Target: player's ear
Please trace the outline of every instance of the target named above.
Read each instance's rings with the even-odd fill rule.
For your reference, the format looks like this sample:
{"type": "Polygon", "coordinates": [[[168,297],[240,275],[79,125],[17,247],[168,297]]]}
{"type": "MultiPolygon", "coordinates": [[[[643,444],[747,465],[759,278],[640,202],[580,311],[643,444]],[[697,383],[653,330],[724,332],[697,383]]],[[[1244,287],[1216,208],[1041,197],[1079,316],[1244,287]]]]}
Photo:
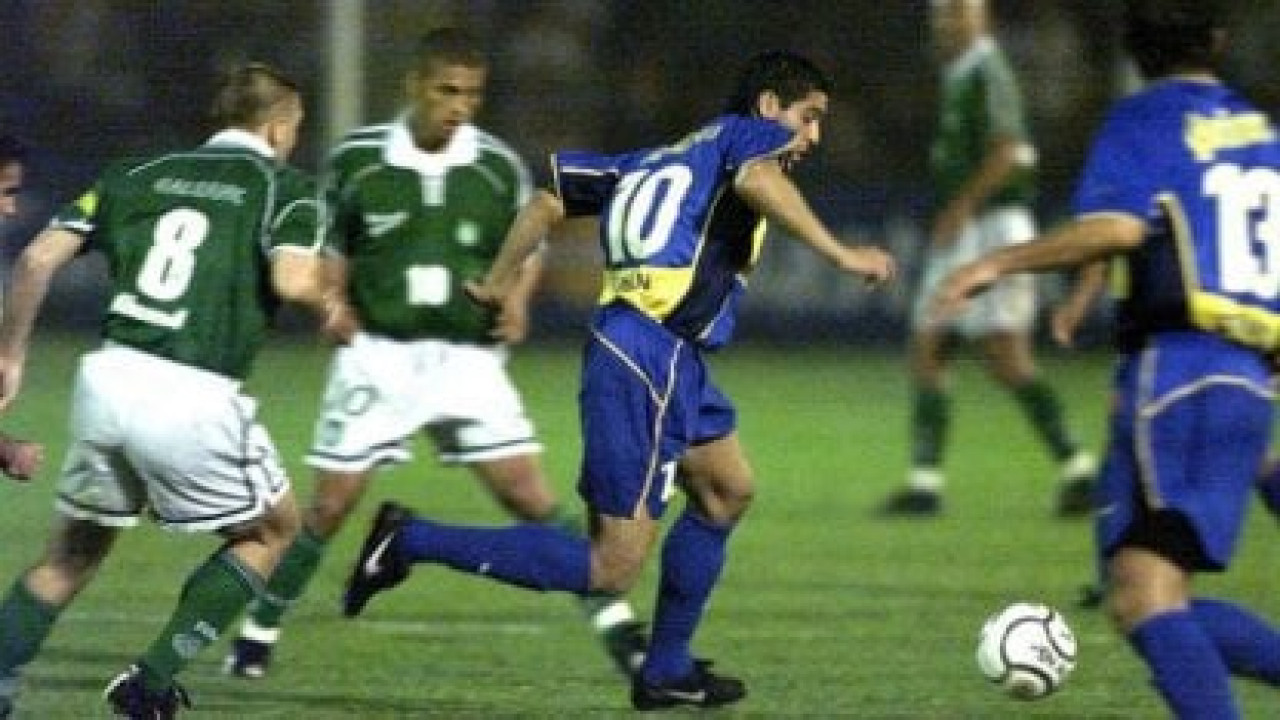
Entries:
{"type": "Polygon", "coordinates": [[[756,112],[759,116],[771,119],[775,118],[782,112],[782,104],[780,99],[774,91],[770,90],[765,90],[757,97],[756,108],[756,112]]]}

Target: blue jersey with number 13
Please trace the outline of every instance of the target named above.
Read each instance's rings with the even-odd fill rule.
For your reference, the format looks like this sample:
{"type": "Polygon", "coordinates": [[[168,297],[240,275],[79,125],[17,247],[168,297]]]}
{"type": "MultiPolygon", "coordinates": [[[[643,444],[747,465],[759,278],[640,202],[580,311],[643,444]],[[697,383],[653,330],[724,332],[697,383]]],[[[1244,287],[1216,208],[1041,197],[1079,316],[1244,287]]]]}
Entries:
{"type": "Polygon", "coordinates": [[[553,158],[556,187],[569,216],[601,216],[600,239],[605,260],[601,305],[624,303],[652,318],[677,335],[703,347],[714,348],[727,342],[732,334],[737,301],[745,285],[745,277],[758,258],[763,232],[762,219],[733,192],[734,180],[748,163],[780,153],[794,137],[792,131],[771,120],[726,114],[670,146],[612,155],[576,151],[560,153],[553,158]]]}
{"type": "Polygon", "coordinates": [[[1147,221],[1148,235],[1141,247],[1126,257],[1118,320],[1118,340],[1122,350],[1138,349],[1154,332],[1194,329],[1216,333],[1242,345],[1268,352],[1280,351],[1280,141],[1267,117],[1226,87],[1216,83],[1170,80],[1118,103],[1095,143],[1075,200],[1078,215],[1119,212],[1147,221]]]}

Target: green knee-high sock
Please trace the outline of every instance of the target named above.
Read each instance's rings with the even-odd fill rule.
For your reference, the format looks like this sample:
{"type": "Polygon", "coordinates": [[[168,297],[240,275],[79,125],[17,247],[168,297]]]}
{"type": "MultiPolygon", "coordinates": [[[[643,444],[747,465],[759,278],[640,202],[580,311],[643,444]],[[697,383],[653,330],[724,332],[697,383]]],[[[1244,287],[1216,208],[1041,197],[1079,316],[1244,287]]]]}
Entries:
{"type": "MultiPolygon", "coordinates": [[[[616,604],[622,598],[618,594],[598,592],[593,592],[578,596],[579,603],[584,613],[596,623],[599,630],[603,630],[613,623],[614,618],[600,618],[602,612],[616,604]]],[[[581,537],[586,536],[586,525],[582,515],[566,511],[562,506],[556,506],[549,514],[538,520],[538,524],[557,528],[581,537]]],[[[626,620],[632,618],[626,617],[619,619],[626,620]]]]}
{"type": "Polygon", "coordinates": [[[139,662],[145,687],[151,691],[161,691],[171,686],[175,675],[182,669],[203,649],[215,641],[263,588],[263,580],[259,574],[242,564],[229,549],[223,547],[188,577],[170,620],[139,662]]]}
{"type": "Polygon", "coordinates": [[[946,392],[939,389],[917,386],[914,391],[911,419],[912,453],[913,466],[931,468],[940,466],[945,449],[950,423],[950,397],[946,392]]]}
{"type": "Polygon", "coordinates": [[[9,700],[17,690],[17,674],[21,668],[33,659],[52,629],[61,609],[46,603],[32,593],[26,585],[23,577],[19,577],[13,584],[0,607],[0,708],[6,707],[9,700]]]}
{"type": "Polygon", "coordinates": [[[1058,462],[1062,462],[1070,458],[1078,449],[1078,444],[1067,429],[1061,400],[1055,391],[1042,380],[1037,379],[1013,389],[1013,394],[1027,417],[1040,437],[1058,462]]]}
{"type": "Polygon", "coordinates": [[[314,575],[327,549],[327,542],[305,526],[287,551],[268,581],[264,593],[254,600],[250,610],[252,622],[261,628],[278,628],[284,614],[302,594],[314,575]]]}

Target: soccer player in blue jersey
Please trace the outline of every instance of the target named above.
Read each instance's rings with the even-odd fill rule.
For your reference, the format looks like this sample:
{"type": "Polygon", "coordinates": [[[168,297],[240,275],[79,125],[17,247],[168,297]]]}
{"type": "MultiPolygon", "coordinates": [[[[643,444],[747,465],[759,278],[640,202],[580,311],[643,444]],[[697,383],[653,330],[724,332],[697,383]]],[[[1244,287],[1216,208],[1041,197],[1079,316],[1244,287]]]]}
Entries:
{"type": "Polygon", "coordinates": [[[749,61],[725,113],[670,145],[614,155],[569,151],[553,157],[554,189],[539,192],[518,216],[486,280],[472,287],[475,298],[498,306],[517,277],[519,266],[554,226],[567,217],[600,216],[605,283],[585,351],[580,407],[585,446],[578,486],[593,519],[590,542],[551,528],[530,525],[498,529],[454,527],[427,521],[392,503],[381,507],[349,581],[345,602],[349,612],[358,612],[373,594],[401,582],[414,562],[432,562],[540,591],[628,590],[658,539],[660,519],[678,487],[689,499],[663,543],[660,586],[653,618],[651,644],[643,667],[633,680],[631,700],[636,709],[722,705],[741,700],[747,691],[741,680],[709,671],[709,663],[694,658],[689,645],[725,562],[726,543],[753,496],[753,476],[736,431],[735,407],[710,378],[702,353],[726,344],[732,335],[737,305],[764,238],[762,217],[773,220],[842,270],[880,283],[894,276],[894,261],[878,248],[843,246],[815,215],[785,171],[818,143],[831,92],[827,77],[807,59],[788,52],[768,52],[749,61]]]}
{"type": "MultiPolygon", "coordinates": [[[[18,198],[22,189],[25,169],[26,147],[13,135],[0,134],[0,220],[16,217],[19,210],[18,198]]],[[[27,481],[37,472],[43,460],[44,449],[40,444],[24,441],[0,432],[0,472],[18,481],[27,481]]]]}
{"type": "Polygon", "coordinates": [[[1228,679],[1232,673],[1280,686],[1280,632],[1236,604],[1190,595],[1196,573],[1225,570],[1234,552],[1254,480],[1265,454],[1272,427],[1271,367],[1280,343],[1280,138],[1269,118],[1220,81],[1215,70],[1226,45],[1220,6],[1206,0],[1131,0],[1125,38],[1150,86],[1113,107],[1091,150],[1076,196],[1076,219],[1032,243],[991,253],[951,274],[938,294],[937,309],[944,316],[1002,276],[1084,263],[1110,257],[1126,277],[1128,293],[1118,304],[1116,338],[1119,351],[1108,455],[1099,479],[1097,536],[1107,575],[1107,606],[1115,624],[1149,667],[1157,687],[1176,718],[1239,718],[1228,679]]]}

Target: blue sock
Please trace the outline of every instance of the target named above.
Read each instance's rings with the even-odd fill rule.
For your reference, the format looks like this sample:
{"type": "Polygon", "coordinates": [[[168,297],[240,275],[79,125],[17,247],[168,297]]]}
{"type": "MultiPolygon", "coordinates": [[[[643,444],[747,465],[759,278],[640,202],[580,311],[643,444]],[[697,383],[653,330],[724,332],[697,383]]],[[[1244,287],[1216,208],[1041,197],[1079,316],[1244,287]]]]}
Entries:
{"type": "Polygon", "coordinates": [[[590,588],[590,547],[588,541],[555,528],[531,524],[524,524],[503,528],[479,528],[442,525],[415,517],[404,529],[400,537],[400,546],[413,561],[438,563],[466,573],[488,576],[516,586],[543,591],[552,590],[584,593],[590,588]]]}
{"type": "Polygon", "coordinates": [[[1204,631],[1189,609],[1160,613],[1147,619],[1130,632],[1129,641],[1152,671],[1153,681],[1178,720],[1239,720],[1240,714],[1231,694],[1228,670],[1209,635],[1204,631]]]}
{"type": "Polygon", "coordinates": [[[709,596],[717,582],[725,562],[726,544],[733,527],[719,527],[698,516],[694,511],[686,509],[673,525],[665,540],[662,553],[661,575],[650,644],[643,672],[646,681],[655,684],[676,680],[689,674],[694,669],[690,645],[709,596]]]}
{"type": "Polygon", "coordinates": [[[1191,610],[1196,620],[1215,645],[1230,671],[1235,674],[1256,679],[1271,685],[1280,685],[1280,633],[1263,619],[1236,605],[1220,600],[1201,598],[1192,603],[1191,610]]]}

